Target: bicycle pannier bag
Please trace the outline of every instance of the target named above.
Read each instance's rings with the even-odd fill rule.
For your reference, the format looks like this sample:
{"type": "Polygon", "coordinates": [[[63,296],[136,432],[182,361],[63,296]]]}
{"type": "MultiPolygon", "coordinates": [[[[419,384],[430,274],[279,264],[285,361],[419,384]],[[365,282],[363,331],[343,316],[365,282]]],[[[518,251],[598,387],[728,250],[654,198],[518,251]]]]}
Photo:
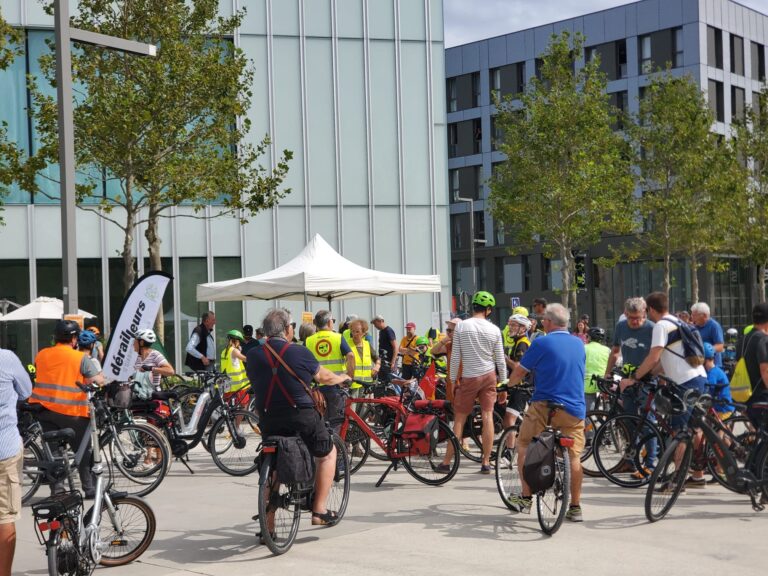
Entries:
{"type": "Polygon", "coordinates": [[[752,387],[748,372],[746,368],[745,360],[742,356],[738,361],[735,367],[733,375],[730,382],[730,390],[733,401],[744,403],[748,401],[752,394],[752,387]]]}
{"type": "Polygon", "coordinates": [[[286,484],[291,484],[308,483],[312,481],[314,476],[314,460],[302,439],[298,437],[278,437],[278,446],[277,471],[279,482],[286,484]]]}
{"type": "Polygon", "coordinates": [[[555,477],[555,437],[554,432],[545,430],[538,436],[533,438],[526,451],[526,455],[523,470],[523,477],[530,488],[533,494],[545,491],[551,487],[554,483],[555,477]]]}
{"type": "Polygon", "coordinates": [[[676,325],[678,330],[669,334],[668,339],[667,350],[676,355],[685,359],[688,364],[693,367],[698,367],[704,365],[704,354],[703,341],[701,335],[698,330],[694,330],[688,325],[682,322],[674,322],[667,318],[663,319],[676,325]],[[683,354],[679,354],[669,349],[669,345],[679,340],[682,341],[683,350],[683,354]]]}
{"type": "Polygon", "coordinates": [[[412,413],[407,416],[401,430],[395,434],[403,440],[409,441],[410,447],[410,453],[413,455],[429,455],[433,453],[438,441],[439,428],[437,415],[427,414],[412,413]]]}

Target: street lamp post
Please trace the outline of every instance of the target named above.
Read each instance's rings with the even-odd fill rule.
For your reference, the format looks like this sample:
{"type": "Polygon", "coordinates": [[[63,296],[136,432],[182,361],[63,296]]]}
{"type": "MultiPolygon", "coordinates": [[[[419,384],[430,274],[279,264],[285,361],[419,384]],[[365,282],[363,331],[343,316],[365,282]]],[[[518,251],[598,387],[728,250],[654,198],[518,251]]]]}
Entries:
{"type": "Polygon", "coordinates": [[[145,56],[156,56],[156,49],[154,45],[127,40],[93,32],[71,28],[69,24],[69,0],[54,0],[54,24],[56,55],[56,70],[58,119],[62,244],[62,269],[64,313],[78,314],[78,294],[76,240],[75,229],[76,225],[75,166],[72,90],[71,53],[70,40],[78,42],[145,56]]]}
{"type": "Polygon", "coordinates": [[[475,243],[485,244],[485,239],[475,239],[474,218],[474,198],[468,198],[460,197],[457,192],[454,197],[454,200],[458,202],[465,202],[469,204],[470,244],[470,257],[472,272],[472,282],[473,294],[477,293],[477,273],[475,255],[475,243]]]}

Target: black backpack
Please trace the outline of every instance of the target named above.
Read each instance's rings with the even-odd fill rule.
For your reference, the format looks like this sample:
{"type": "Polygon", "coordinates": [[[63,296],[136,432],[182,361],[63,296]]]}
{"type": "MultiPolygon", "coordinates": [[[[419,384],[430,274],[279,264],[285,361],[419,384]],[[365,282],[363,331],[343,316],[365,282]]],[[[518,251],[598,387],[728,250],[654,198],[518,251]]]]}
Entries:
{"type": "Polygon", "coordinates": [[[662,318],[665,320],[676,325],[678,331],[668,334],[668,343],[666,349],[677,356],[683,358],[691,367],[695,368],[704,365],[704,347],[702,337],[698,330],[693,330],[688,324],[681,322],[676,322],[668,318],[662,318]],[[682,340],[683,350],[682,355],[669,349],[669,345],[679,340],[682,340]]]}
{"type": "Polygon", "coordinates": [[[555,433],[550,430],[545,430],[538,436],[533,438],[526,451],[525,462],[523,468],[523,478],[530,488],[533,494],[546,491],[555,483],[555,433]]]}

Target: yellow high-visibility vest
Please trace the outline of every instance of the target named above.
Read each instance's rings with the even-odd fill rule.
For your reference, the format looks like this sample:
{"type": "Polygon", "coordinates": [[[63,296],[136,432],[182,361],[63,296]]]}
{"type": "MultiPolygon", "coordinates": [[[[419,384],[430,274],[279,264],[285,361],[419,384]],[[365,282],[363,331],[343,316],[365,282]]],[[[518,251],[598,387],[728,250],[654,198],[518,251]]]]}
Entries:
{"type": "Polygon", "coordinates": [[[341,351],[342,335],[328,330],[321,330],[307,338],[305,345],[312,353],[318,361],[320,365],[337,374],[342,375],[346,373],[346,361],[344,356],[341,351]]]}
{"type": "MultiPolygon", "coordinates": [[[[359,352],[359,350],[354,341],[350,344],[355,358],[355,364],[354,379],[365,382],[373,382],[373,377],[372,373],[373,369],[373,364],[370,345],[364,338],[362,342],[363,347],[362,358],[359,352]]],[[[354,383],[349,388],[358,388],[362,387],[360,384],[354,383]]]]}
{"type": "Polygon", "coordinates": [[[236,392],[245,388],[250,385],[246,372],[244,364],[241,360],[232,358],[231,354],[232,346],[223,349],[220,356],[220,364],[222,372],[226,373],[233,383],[229,390],[231,392],[236,392]]]}

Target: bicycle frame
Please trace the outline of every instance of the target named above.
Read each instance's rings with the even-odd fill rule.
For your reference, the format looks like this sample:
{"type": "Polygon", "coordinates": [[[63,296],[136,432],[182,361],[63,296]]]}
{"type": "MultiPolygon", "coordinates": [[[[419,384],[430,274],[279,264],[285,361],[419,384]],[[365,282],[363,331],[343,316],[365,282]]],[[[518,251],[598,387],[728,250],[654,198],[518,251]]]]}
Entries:
{"type": "Polygon", "coordinates": [[[386,445],[375,433],[370,427],[355,411],[352,407],[353,404],[377,404],[385,406],[393,410],[396,414],[393,426],[394,431],[406,413],[405,409],[399,397],[389,396],[378,398],[346,398],[345,405],[345,419],[340,431],[340,437],[346,438],[350,420],[354,421],[370,439],[374,441],[380,448],[386,452],[388,459],[395,460],[408,456],[408,452],[398,452],[396,447],[393,444],[393,436],[390,434],[389,440],[386,445]]]}

